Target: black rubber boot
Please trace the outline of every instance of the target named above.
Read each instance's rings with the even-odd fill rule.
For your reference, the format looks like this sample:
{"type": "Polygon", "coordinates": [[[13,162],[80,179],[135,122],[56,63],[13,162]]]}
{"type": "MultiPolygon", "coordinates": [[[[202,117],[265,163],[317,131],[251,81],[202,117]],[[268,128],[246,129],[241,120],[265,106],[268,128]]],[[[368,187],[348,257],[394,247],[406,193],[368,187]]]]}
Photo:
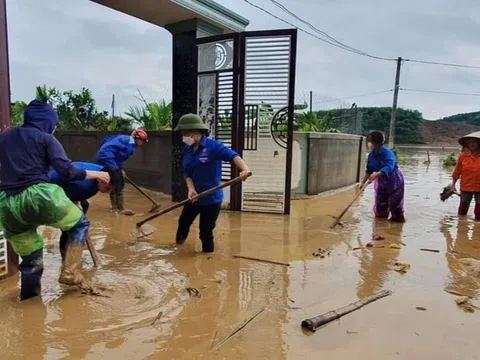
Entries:
{"type": "Polygon", "coordinates": [[[19,267],[21,275],[21,285],[20,300],[26,300],[33,297],[39,296],[41,293],[41,278],[44,270],[43,263],[43,249],[41,249],[27,256],[22,256],[22,262],[19,267]]]}

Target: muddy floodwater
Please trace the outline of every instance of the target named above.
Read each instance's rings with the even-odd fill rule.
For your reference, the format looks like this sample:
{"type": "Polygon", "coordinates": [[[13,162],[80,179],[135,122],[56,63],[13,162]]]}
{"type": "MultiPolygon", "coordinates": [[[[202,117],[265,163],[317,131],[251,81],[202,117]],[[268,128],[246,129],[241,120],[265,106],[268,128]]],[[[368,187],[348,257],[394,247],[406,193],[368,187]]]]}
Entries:
{"type": "MultiPolygon", "coordinates": [[[[472,305],[479,305],[480,278],[463,265],[461,258],[480,259],[480,223],[475,225],[471,213],[466,219],[457,219],[458,197],[443,203],[438,199],[441,188],[450,182],[450,170],[442,169],[441,160],[449,152],[431,151],[431,163],[427,167],[425,150],[402,150],[407,162],[401,166],[406,179],[406,224],[396,224],[375,220],[372,215],[373,187],[369,188],[337,228],[329,229],[333,219],[354,196],[355,189],[313,199],[292,201],[292,216],[222,212],[216,231],[216,253],[201,254],[196,224],[187,242],[181,247],[172,246],[179,210],[150,222],[157,230],[147,238],[132,243],[131,230],[140,217],[123,217],[110,213],[108,196],[99,195],[91,201],[89,216],[92,222],[91,235],[100,254],[102,266],[95,270],[88,252],[83,253],[87,277],[102,296],[83,294],[79,289],[60,286],[57,281],[60,265],[57,231],[50,229],[41,229],[46,239],[42,297],[18,303],[18,276],[0,282],[0,359],[356,359],[480,359],[479,331],[480,327],[480,311],[466,312],[454,302],[461,295],[471,297],[472,305]],[[392,294],[321,328],[315,333],[304,332],[300,326],[302,320],[336,309],[384,289],[392,290],[392,294]],[[259,315],[235,335],[221,345],[215,346],[246,320],[263,309],[259,315]],[[234,258],[236,254],[287,263],[291,266],[234,258]],[[394,268],[396,261],[410,265],[406,273],[397,272],[394,268]],[[374,242],[374,247],[365,247],[372,239],[372,233],[386,239],[374,242]],[[430,253],[419,249],[439,250],[430,253]]],[[[126,202],[133,211],[146,213],[151,206],[132,190],[128,188],[126,202]]],[[[164,207],[170,202],[158,197],[164,207]]]]}

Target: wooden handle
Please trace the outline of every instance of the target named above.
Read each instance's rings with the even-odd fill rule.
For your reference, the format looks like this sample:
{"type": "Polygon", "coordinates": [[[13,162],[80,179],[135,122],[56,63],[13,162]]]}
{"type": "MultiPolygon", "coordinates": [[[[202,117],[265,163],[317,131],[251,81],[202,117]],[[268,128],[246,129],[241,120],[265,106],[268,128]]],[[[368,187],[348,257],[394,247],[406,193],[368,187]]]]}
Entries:
{"type": "Polygon", "coordinates": [[[100,263],[99,260],[98,254],[91,240],[90,236],[87,236],[86,244],[91,256],[93,261],[94,267],[98,267],[99,263],[100,263]]]}
{"type": "MultiPolygon", "coordinates": [[[[234,185],[242,181],[241,177],[238,177],[203,192],[199,194],[193,199],[186,199],[182,201],[160,211],[136,223],[137,228],[141,227],[145,223],[185,205],[192,202],[192,200],[197,200],[201,198],[209,195],[216,192],[221,189],[234,185]]],[[[248,175],[249,178],[252,174],[250,171],[248,175]]]]}
{"type": "Polygon", "coordinates": [[[346,213],[355,202],[360,196],[366,188],[372,181],[370,180],[368,180],[360,189],[354,198],[347,206],[342,212],[335,220],[333,224],[332,223],[331,228],[333,228],[338,224],[340,220],[346,213]]]}
{"type": "Polygon", "coordinates": [[[126,180],[138,191],[149,200],[156,206],[158,207],[159,205],[155,200],[146,193],[126,175],[124,175],[125,180],[126,180]]]}

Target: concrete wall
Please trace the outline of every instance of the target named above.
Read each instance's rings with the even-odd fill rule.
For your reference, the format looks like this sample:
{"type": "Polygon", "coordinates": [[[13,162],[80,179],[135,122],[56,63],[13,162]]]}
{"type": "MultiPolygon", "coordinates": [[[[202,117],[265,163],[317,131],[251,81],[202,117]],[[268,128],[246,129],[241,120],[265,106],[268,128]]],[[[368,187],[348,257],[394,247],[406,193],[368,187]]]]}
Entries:
{"type": "MultiPolygon", "coordinates": [[[[149,131],[149,141],[143,148],[137,149],[133,155],[126,161],[124,170],[131,179],[143,187],[169,194],[171,193],[172,185],[171,177],[172,151],[172,135],[170,131],[149,131]]],[[[57,137],[64,148],[68,156],[74,161],[82,161],[93,162],[96,153],[101,143],[106,136],[113,134],[127,134],[129,133],[116,132],[112,133],[87,131],[67,131],[55,133],[57,137]]]]}
{"type": "Polygon", "coordinates": [[[292,179],[294,178],[294,173],[297,172],[300,179],[296,184],[292,181],[292,193],[299,194],[315,195],[325,191],[331,190],[351,185],[359,181],[364,171],[366,158],[366,143],[364,137],[355,135],[331,133],[295,133],[294,138],[293,155],[294,163],[292,167],[292,179]],[[296,165],[295,162],[300,162],[300,166],[296,165]]]}

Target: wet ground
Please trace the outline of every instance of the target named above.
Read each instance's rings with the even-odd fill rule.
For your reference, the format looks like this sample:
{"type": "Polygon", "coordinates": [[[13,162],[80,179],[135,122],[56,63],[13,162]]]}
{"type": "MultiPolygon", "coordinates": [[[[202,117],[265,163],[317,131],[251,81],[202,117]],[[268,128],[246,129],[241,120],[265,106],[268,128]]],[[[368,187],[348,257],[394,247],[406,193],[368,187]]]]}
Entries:
{"type": "MultiPolygon", "coordinates": [[[[56,232],[49,229],[42,230],[47,239],[42,297],[21,303],[16,301],[18,277],[0,283],[0,344],[2,359],[353,359],[479,359],[478,331],[480,323],[480,310],[468,314],[454,302],[458,295],[473,297],[472,303],[479,305],[480,277],[475,277],[462,263],[462,258],[480,259],[480,224],[474,224],[472,218],[456,219],[457,198],[451,198],[445,204],[439,201],[439,191],[450,181],[449,172],[441,167],[442,152],[431,153],[431,163],[427,168],[425,152],[418,150],[404,152],[408,161],[402,166],[406,179],[406,224],[396,224],[374,220],[371,210],[373,197],[372,188],[368,189],[354,208],[343,220],[343,227],[328,228],[334,218],[353,197],[354,190],[316,199],[292,201],[292,216],[222,212],[217,228],[216,251],[213,255],[201,254],[196,227],[185,245],[179,248],[172,246],[179,210],[151,222],[158,230],[149,238],[133,243],[130,234],[134,224],[140,217],[127,218],[110,213],[107,195],[94,198],[91,205],[92,235],[104,265],[94,270],[87,251],[83,254],[88,277],[103,296],[84,295],[78,289],[61,287],[57,281],[60,264],[56,232]],[[312,334],[303,331],[300,326],[302,320],[339,308],[383,289],[391,289],[393,294],[327,325],[312,334]],[[263,309],[261,313],[238,333],[220,346],[215,346],[243,322],[263,309]],[[235,258],[235,254],[289,263],[291,267],[235,258]],[[408,263],[411,267],[405,274],[394,271],[394,262],[408,263]],[[386,239],[374,242],[374,248],[365,248],[373,233],[386,239]],[[319,248],[329,249],[324,257],[317,256],[319,248]],[[199,294],[189,293],[185,288],[196,288],[199,294]],[[391,243],[399,245],[399,249],[390,248],[391,243]],[[425,252],[422,247],[440,252],[425,252]]],[[[134,211],[147,212],[150,206],[129,189],[126,201],[134,211]]]]}

